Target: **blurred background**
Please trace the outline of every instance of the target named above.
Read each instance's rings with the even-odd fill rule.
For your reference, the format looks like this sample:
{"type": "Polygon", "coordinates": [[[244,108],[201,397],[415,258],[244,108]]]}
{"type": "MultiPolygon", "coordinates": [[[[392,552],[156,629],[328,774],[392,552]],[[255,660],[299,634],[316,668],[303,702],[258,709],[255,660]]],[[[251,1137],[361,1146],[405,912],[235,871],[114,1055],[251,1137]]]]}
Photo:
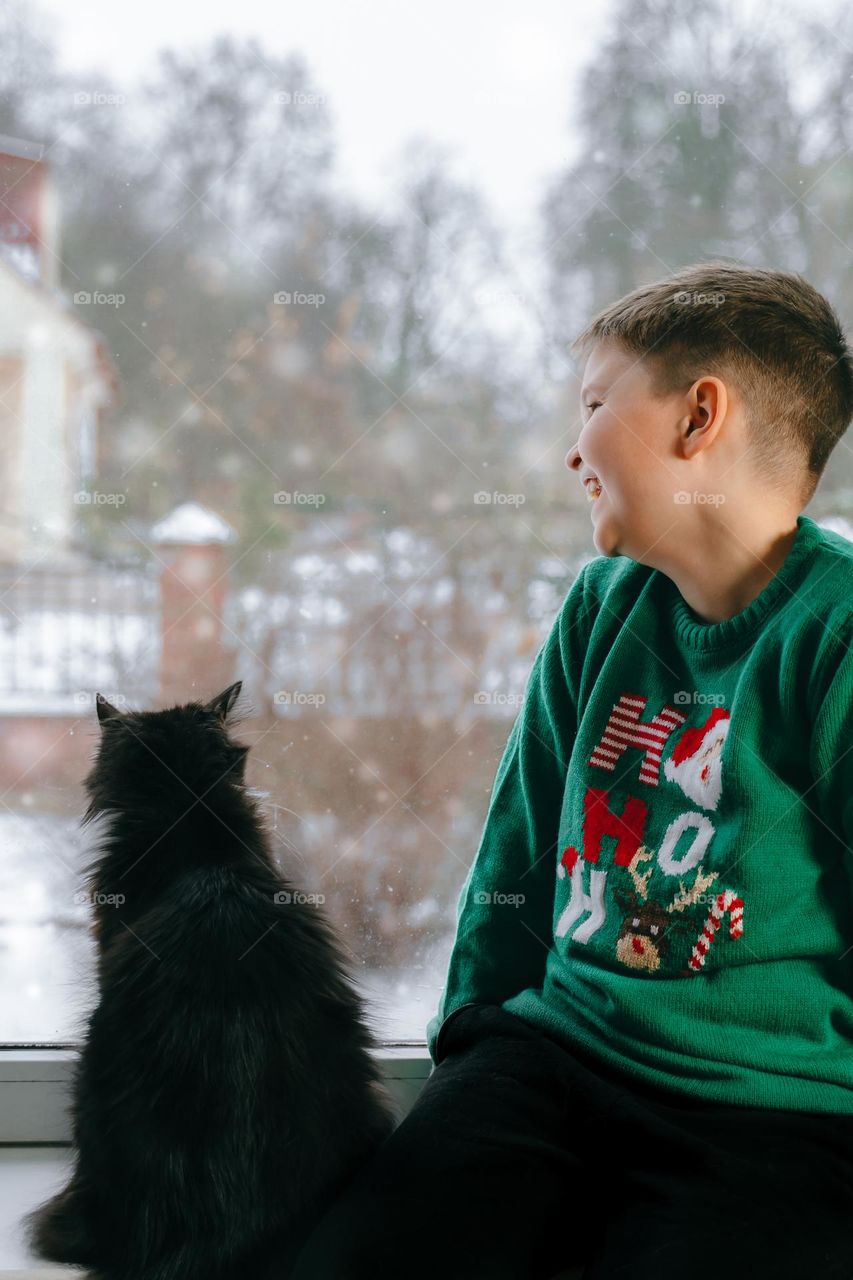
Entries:
{"type": "MultiPolygon", "coordinates": [[[[853,10],[828,3],[775,8],[668,0],[610,0],[596,9],[537,0],[523,7],[441,0],[420,11],[383,0],[354,8],[336,0],[297,6],[148,3],[117,18],[113,0],[79,6],[0,2],[0,882],[0,1042],[73,1041],[94,998],[88,905],[80,899],[82,781],[98,736],[94,692],[139,709],[210,696],[238,677],[251,698],[249,782],[261,796],[282,870],[306,893],[320,894],[367,996],[374,1028],[387,1041],[421,1041],[442,989],[459,891],[476,850],[495,772],[535,654],[579,568],[594,555],[586,497],[563,463],[579,432],[578,373],[566,347],[596,308],[689,262],[713,256],[803,272],[853,324],[853,10]]],[[[853,466],[849,442],[839,445],[808,514],[853,538],[853,466]]]]}

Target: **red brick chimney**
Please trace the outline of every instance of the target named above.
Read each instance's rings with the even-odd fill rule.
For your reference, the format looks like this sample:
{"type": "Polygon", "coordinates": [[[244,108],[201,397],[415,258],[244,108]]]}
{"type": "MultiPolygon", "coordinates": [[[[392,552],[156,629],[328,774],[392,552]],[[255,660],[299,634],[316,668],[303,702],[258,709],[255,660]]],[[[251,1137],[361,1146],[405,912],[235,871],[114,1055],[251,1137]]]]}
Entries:
{"type": "Polygon", "coordinates": [[[227,590],[228,544],[234,542],[234,531],[222,518],[199,503],[183,503],[152,528],[150,536],[161,564],[161,665],[160,696],[165,705],[204,699],[218,692],[233,680],[233,653],[224,643],[226,633],[222,620],[227,590]]]}

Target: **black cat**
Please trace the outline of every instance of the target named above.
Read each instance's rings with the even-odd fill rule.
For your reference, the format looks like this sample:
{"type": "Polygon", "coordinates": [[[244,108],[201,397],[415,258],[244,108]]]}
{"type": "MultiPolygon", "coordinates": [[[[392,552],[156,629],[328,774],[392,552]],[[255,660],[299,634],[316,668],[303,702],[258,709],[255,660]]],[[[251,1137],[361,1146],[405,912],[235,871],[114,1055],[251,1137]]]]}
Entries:
{"type": "Polygon", "coordinates": [[[83,823],[105,814],[97,857],[86,869],[98,946],[99,1003],[89,1018],[72,1096],[74,1171],[65,1189],[26,1218],[30,1248],[44,1258],[87,1267],[104,1280],[257,1280],[268,1273],[284,1278],[315,1222],[398,1122],[370,1051],[374,1044],[363,1008],[327,920],[276,869],[260,815],[243,782],[247,748],[230,738],[239,681],[205,705],[193,703],[158,712],[121,712],[97,695],[102,740],[85,784],[90,801],[83,823]]]}

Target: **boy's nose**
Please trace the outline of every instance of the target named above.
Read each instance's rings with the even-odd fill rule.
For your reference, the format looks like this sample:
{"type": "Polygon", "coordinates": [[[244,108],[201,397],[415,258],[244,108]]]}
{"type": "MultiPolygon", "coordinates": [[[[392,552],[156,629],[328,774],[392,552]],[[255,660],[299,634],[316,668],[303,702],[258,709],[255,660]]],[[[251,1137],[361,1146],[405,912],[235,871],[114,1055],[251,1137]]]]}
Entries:
{"type": "Polygon", "coordinates": [[[581,464],[581,460],[577,444],[568,451],[565,461],[567,468],[571,470],[577,470],[581,464]]]}

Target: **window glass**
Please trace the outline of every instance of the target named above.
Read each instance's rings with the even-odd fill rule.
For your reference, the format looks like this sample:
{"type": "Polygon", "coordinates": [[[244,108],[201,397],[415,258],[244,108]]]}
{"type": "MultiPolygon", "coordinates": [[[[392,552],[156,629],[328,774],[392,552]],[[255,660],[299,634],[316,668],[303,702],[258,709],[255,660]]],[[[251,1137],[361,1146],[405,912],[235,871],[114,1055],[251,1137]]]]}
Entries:
{"type": "MultiPolygon", "coordinates": [[[[386,1039],[421,1041],[442,989],[460,888],[477,847],[494,775],[535,654],[581,565],[594,554],[586,495],[563,461],[579,435],[578,372],[567,346],[596,308],[687,263],[716,255],[803,272],[849,318],[848,279],[853,225],[853,18],[843,6],[797,7],[767,23],[756,8],[615,0],[594,13],[546,0],[522,11],[480,3],[353,6],[320,0],[280,21],[268,3],[171,5],[155,0],[117,22],[106,0],[77,13],[55,0],[37,7],[10,0],[0,10],[0,933],[0,1040],[8,1043],[73,1041],[94,998],[90,905],[81,894],[83,782],[98,735],[94,694],[140,709],[208,697],[241,678],[254,711],[240,728],[282,868],[305,892],[318,894],[353,960],[377,1029],[386,1039]]],[[[851,449],[842,441],[810,512],[853,532],[851,449]]]]}

